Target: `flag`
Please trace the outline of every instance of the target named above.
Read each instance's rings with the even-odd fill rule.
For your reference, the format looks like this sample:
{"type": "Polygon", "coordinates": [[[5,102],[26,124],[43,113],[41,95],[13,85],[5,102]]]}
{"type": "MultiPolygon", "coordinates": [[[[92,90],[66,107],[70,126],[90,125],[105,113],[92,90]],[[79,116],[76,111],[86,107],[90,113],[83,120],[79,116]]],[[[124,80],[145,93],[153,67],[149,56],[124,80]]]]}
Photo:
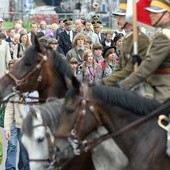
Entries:
{"type": "Polygon", "coordinates": [[[151,25],[150,14],[150,12],[144,9],[149,6],[150,6],[151,0],[138,0],[137,5],[137,21],[148,25],[151,25]]]}
{"type": "MultiPolygon", "coordinates": [[[[150,12],[144,9],[149,6],[150,6],[151,0],[136,0],[136,5],[137,17],[137,21],[148,25],[151,25],[150,16],[150,12]]],[[[127,4],[126,17],[126,21],[132,23],[133,21],[133,0],[127,0],[127,4]]]]}

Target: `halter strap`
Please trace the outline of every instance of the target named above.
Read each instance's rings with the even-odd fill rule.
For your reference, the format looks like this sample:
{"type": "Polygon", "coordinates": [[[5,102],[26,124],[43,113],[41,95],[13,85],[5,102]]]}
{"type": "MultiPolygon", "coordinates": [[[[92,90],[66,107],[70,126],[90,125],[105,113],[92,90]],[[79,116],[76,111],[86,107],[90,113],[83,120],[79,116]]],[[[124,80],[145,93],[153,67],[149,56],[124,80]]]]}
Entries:
{"type": "Polygon", "coordinates": [[[41,73],[43,64],[45,62],[48,60],[47,56],[40,53],[38,53],[41,58],[40,64],[39,62],[32,70],[22,77],[21,78],[21,79],[16,78],[16,76],[9,72],[6,73],[6,75],[7,75],[14,81],[16,86],[19,87],[23,85],[23,84],[27,84],[28,81],[27,81],[30,76],[33,75],[34,72],[38,70],[40,70],[39,74],[37,78],[37,80],[35,86],[36,88],[38,82],[39,83],[42,79],[41,73]]]}

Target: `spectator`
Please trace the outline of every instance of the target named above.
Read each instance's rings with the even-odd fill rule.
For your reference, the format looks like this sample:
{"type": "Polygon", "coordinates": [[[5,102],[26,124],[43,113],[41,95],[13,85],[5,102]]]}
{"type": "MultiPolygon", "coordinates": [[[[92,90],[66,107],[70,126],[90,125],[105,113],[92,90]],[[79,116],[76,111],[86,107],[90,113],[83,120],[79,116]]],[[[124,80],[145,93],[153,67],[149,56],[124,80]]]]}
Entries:
{"type": "MultiPolygon", "coordinates": [[[[24,108],[23,104],[13,103],[11,103],[11,101],[18,101],[19,100],[19,96],[14,96],[14,97],[10,99],[10,102],[8,102],[6,108],[5,112],[4,121],[5,138],[8,140],[7,153],[5,165],[5,169],[8,170],[16,169],[17,148],[17,140],[19,143],[19,156],[18,169],[29,170],[29,161],[27,153],[24,147],[21,142],[21,135],[22,137],[21,129],[21,125],[22,119],[21,114],[22,116],[24,112],[24,108]],[[22,110],[22,114],[21,112],[22,110]]],[[[8,66],[10,71],[11,68],[12,69],[13,66],[17,60],[15,59],[11,60],[10,59],[8,66]]]]}
{"type": "Polygon", "coordinates": [[[106,46],[104,49],[103,55],[104,59],[101,63],[103,71],[103,77],[107,77],[113,73],[116,69],[116,67],[118,64],[118,58],[116,54],[116,47],[113,46],[111,47],[106,46]]]}
{"type": "Polygon", "coordinates": [[[51,25],[52,37],[52,38],[56,38],[56,31],[58,26],[57,23],[52,23],[51,25]]]}
{"type": "Polygon", "coordinates": [[[76,34],[76,32],[72,30],[72,19],[66,19],[63,21],[65,24],[65,30],[59,34],[59,52],[65,55],[66,55],[68,51],[72,48],[72,42],[76,34]]]}
{"type": "Polygon", "coordinates": [[[45,21],[41,21],[39,25],[39,28],[38,32],[43,32],[44,34],[45,35],[49,37],[50,38],[54,37],[53,36],[53,35],[51,30],[47,28],[47,25],[45,21]]]}
{"type": "Polygon", "coordinates": [[[47,43],[52,47],[54,51],[59,51],[57,50],[58,46],[58,41],[56,39],[52,38],[51,38],[47,40],[47,43]]]}
{"type": "Polygon", "coordinates": [[[105,34],[105,36],[104,40],[101,44],[103,45],[103,48],[107,46],[109,47],[114,45],[113,37],[113,33],[111,31],[107,31],[105,34]]]}
{"type": "Polygon", "coordinates": [[[14,58],[18,58],[22,57],[25,50],[30,47],[30,43],[28,38],[28,34],[27,33],[23,33],[21,34],[20,35],[19,42],[14,48],[14,52],[13,56],[14,58]]]}
{"type": "Polygon", "coordinates": [[[96,33],[95,34],[91,28],[91,22],[89,20],[85,20],[87,21],[84,21],[83,25],[84,23],[84,27],[83,32],[86,36],[88,36],[92,39],[92,43],[100,42],[99,41],[99,39],[96,33]]]}
{"type": "Polygon", "coordinates": [[[49,37],[44,35],[43,37],[42,35],[42,37],[38,39],[40,43],[44,44],[45,45],[49,44],[48,43],[49,38],[50,39],[49,37]]]}
{"type": "Polygon", "coordinates": [[[82,64],[83,60],[83,53],[85,49],[86,49],[84,45],[85,43],[85,35],[82,33],[78,33],[75,37],[73,41],[73,48],[68,51],[66,55],[66,59],[69,61],[70,59],[74,57],[75,58],[76,58],[79,64],[82,64]]]}
{"type": "Polygon", "coordinates": [[[4,19],[0,18],[0,32],[2,32],[3,27],[4,29],[3,24],[3,20],[4,19]]]}
{"type": "Polygon", "coordinates": [[[101,44],[104,40],[104,36],[105,37],[103,32],[102,34],[102,23],[99,21],[93,21],[92,23],[94,32],[96,33],[99,39],[99,41],[101,44]]]}
{"type": "Polygon", "coordinates": [[[16,29],[13,28],[9,29],[8,34],[8,38],[7,36],[6,40],[8,43],[10,50],[12,60],[13,58],[14,44],[14,40],[15,30],[16,29]]]}
{"type": "Polygon", "coordinates": [[[83,24],[81,19],[76,19],[75,22],[75,30],[78,34],[79,33],[83,31],[83,24]]]}
{"type": "Polygon", "coordinates": [[[58,35],[65,30],[65,23],[63,22],[64,20],[65,19],[61,18],[59,20],[59,28],[57,28],[56,33],[56,39],[58,39],[58,35]]]}
{"type": "Polygon", "coordinates": [[[82,64],[82,80],[83,82],[92,83],[95,81],[97,81],[102,78],[102,68],[100,64],[96,63],[96,61],[94,59],[92,51],[89,49],[88,49],[84,51],[84,56],[83,54],[84,62],[82,64]]]}
{"type": "Polygon", "coordinates": [[[28,38],[31,44],[34,44],[34,40],[33,36],[37,34],[38,30],[38,26],[37,23],[31,23],[31,29],[29,33],[28,34],[28,38]]]}
{"type": "Polygon", "coordinates": [[[104,59],[102,55],[103,50],[103,46],[99,43],[94,43],[92,46],[93,55],[95,60],[99,65],[104,59]]]}
{"type": "Polygon", "coordinates": [[[9,48],[8,44],[5,40],[6,36],[2,33],[0,33],[0,61],[1,65],[0,70],[0,77],[1,77],[3,76],[5,71],[6,71],[8,67],[8,63],[11,59],[10,49],[9,48]]]}
{"type": "Polygon", "coordinates": [[[81,80],[82,67],[78,65],[78,62],[76,58],[74,57],[73,57],[68,61],[71,68],[74,74],[74,76],[76,76],[78,80],[81,80]]]}
{"type": "Polygon", "coordinates": [[[93,48],[92,47],[92,41],[90,37],[89,36],[85,36],[85,45],[84,46],[89,49],[93,48]]]}
{"type": "Polygon", "coordinates": [[[124,38],[124,34],[120,33],[117,33],[115,36],[113,42],[114,40],[114,45],[116,48],[116,53],[119,58],[121,51],[121,50],[123,43],[124,38]]]}

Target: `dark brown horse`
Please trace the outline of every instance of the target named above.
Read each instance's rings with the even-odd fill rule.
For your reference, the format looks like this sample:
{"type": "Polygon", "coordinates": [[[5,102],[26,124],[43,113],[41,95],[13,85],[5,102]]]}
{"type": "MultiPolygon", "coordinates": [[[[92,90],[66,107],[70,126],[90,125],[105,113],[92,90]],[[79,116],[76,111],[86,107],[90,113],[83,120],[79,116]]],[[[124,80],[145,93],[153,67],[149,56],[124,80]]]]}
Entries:
{"type": "Polygon", "coordinates": [[[73,74],[69,66],[66,61],[62,58],[60,54],[53,51],[51,47],[47,46],[43,46],[39,44],[38,40],[35,38],[35,45],[32,46],[28,49],[26,51],[23,57],[16,63],[11,71],[3,76],[0,80],[0,101],[2,101],[4,97],[5,97],[12,93],[15,89],[20,91],[21,92],[26,92],[36,90],[39,92],[39,98],[43,100],[44,98],[44,100],[49,97],[56,97],[60,98],[64,97],[65,94],[68,88],[67,87],[65,81],[65,79],[66,75],[69,79],[71,78],[73,74]]]}
{"type": "MultiPolygon", "coordinates": [[[[66,94],[65,102],[61,116],[60,124],[57,131],[56,135],[59,139],[57,141],[58,155],[62,160],[62,158],[71,157],[78,151],[84,152],[84,148],[89,149],[85,146],[92,146],[88,143],[84,146],[85,139],[84,141],[85,136],[95,130],[98,126],[103,125],[107,128],[110,133],[117,132],[122,128],[135,121],[143,118],[143,116],[148,114],[156,109],[161,107],[157,101],[141,97],[130,92],[121,90],[121,89],[110,87],[92,85],[89,87],[86,85],[82,86],[76,81],[73,82],[74,88],[68,91],[67,96],[66,94]]],[[[166,154],[166,132],[158,126],[157,121],[157,116],[156,116],[140,125],[125,132],[118,136],[114,138],[116,142],[125,154],[129,160],[129,165],[131,170],[166,170],[170,169],[170,158],[166,154]]],[[[167,108],[167,105],[165,110],[161,108],[165,112],[167,108]]]]}
{"type": "MultiPolygon", "coordinates": [[[[54,97],[63,98],[68,88],[66,84],[65,77],[69,79],[73,76],[73,74],[69,66],[66,61],[62,58],[60,54],[53,51],[51,47],[40,44],[35,37],[35,44],[27,49],[23,57],[16,63],[11,71],[3,76],[0,80],[0,102],[6,100],[18,91],[24,93],[22,92],[27,92],[37,90],[39,94],[39,101],[43,103],[49,97],[54,97]]],[[[79,169],[83,168],[84,164],[88,164],[93,167],[92,161],[90,156],[87,153],[82,159],[76,158],[71,162],[69,164],[70,169],[76,169],[76,164],[79,169]],[[77,162],[77,164],[74,163],[77,162]]]]}

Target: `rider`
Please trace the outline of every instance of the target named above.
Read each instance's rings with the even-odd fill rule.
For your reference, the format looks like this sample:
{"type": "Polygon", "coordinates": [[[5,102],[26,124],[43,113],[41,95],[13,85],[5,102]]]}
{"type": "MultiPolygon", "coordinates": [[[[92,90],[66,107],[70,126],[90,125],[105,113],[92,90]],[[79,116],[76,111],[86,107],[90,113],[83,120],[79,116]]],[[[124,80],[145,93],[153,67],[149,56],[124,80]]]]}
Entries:
{"type": "MultiPolygon", "coordinates": [[[[119,10],[115,12],[113,12],[113,15],[117,16],[118,22],[117,21],[118,27],[120,27],[126,31],[126,33],[120,53],[119,62],[119,63],[115,72],[108,77],[103,79],[102,81],[104,84],[105,85],[109,86],[113,86],[119,81],[124,79],[130,75],[134,70],[133,67],[134,67],[132,62],[133,48],[133,27],[132,23],[126,22],[126,17],[125,19],[127,4],[127,0],[121,0],[120,4],[119,5],[119,10]]],[[[138,52],[142,59],[142,61],[145,57],[149,43],[149,38],[143,33],[138,29],[138,38],[137,36],[138,42],[138,52]]]]}
{"type": "Polygon", "coordinates": [[[156,27],[157,29],[155,36],[155,37],[149,47],[146,55],[146,59],[142,62],[137,71],[133,73],[128,77],[124,80],[119,83],[119,86],[123,88],[124,89],[130,90],[131,89],[136,85],[144,81],[145,80],[147,80],[149,84],[153,86],[154,90],[154,98],[159,101],[163,102],[168,98],[170,97],[170,81],[169,83],[170,77],[170,6],[168,2],[164,0],[152,0],[150,7],[147,7],[146,10],[151,11],[151,16],[150,14],[152,26],[156,27]]]}

